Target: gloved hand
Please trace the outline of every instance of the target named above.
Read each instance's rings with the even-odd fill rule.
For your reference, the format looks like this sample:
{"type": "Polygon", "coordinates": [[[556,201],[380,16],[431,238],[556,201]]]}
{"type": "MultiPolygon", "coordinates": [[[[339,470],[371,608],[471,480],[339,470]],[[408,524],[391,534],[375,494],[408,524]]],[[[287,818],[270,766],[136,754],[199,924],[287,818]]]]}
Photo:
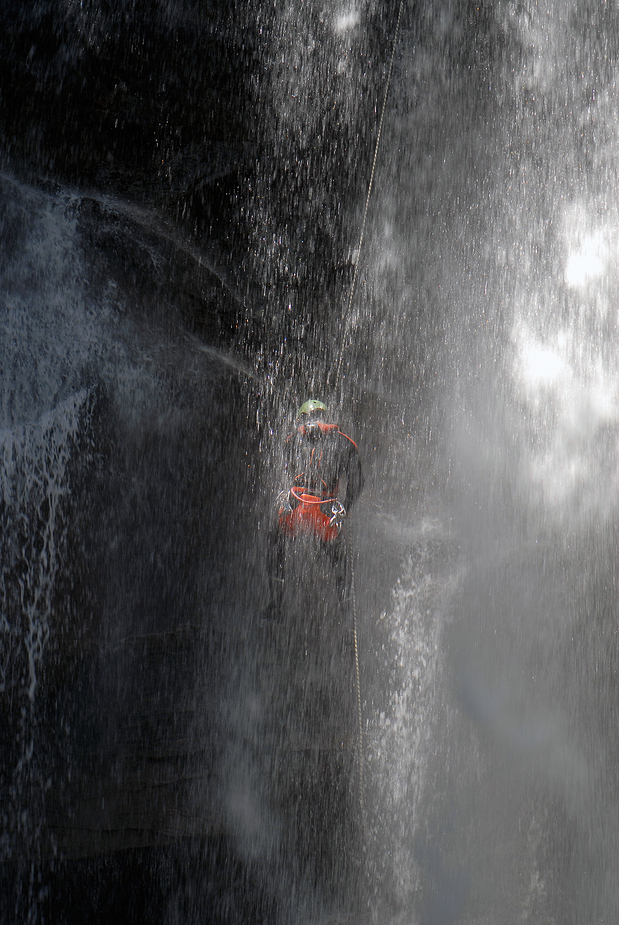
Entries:
{"type": "Polygon", "coordinates": [[[333,500],[331,508],[331,516],[329,521],[330,525],[336,526],[339,530],[346,516],[346,510],[343,504],[338,500],[333,500]]]}
{"type": "Polygon", "coordinates": [[[292,509],[290,502],[290,494],[289,490],[281,490],[277,496],[275,504],[277,511],[279,515],[291,513],[292,509]]]}

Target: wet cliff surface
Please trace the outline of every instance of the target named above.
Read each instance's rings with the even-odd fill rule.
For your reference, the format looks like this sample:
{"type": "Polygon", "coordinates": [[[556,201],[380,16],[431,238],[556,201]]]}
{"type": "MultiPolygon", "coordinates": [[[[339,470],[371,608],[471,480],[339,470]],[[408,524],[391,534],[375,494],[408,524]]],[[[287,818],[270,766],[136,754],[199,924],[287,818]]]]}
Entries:
{"type": "Polygon", "coordinates": [[[0,13],[1,533],[0,626],[0,917],[7,921],[305,922],[309,921],[590,923],[617,919],[616,630],[617,542],[616,203],[616,12],[587,3],[404,5],[362,253],[357,252],[399,6],[370,1],[358,4],[156,2],[4,4],[0,13]],[[312,392],[326,398],[360,446],[367,488],[352,518],[362,716],[359,724],[355,655],[333,594],[332,575],[312,549],[296,550],[283,625],[264,625],[266,536],[280,479],[275,448],[300,402],[312,392]],[[347,308],[356,261],[359,269],[353,303],[347,308]]]}
{"type": "MultiPolygon", "coordinates": [[[[272,486],[269,431],[279,416],[281,379],[268,378],[274,350],[296,327],[281,299],[290,282],[256,245],[283,222],[306,223],[291,205],[327,196],[316,178],[333,148],[350,157],[327,121],[317,139],[290,139],[287,150],[276,151],[260,120],[277,118],[261,85],[277,20],[272,11],[166,4],[145,12],[124,4],[89,7],[51,3],[27,11],[20,5],[3,9],[2,176],[3,341],[3,828],[2,913],[5,920],[127,921],[272,921],[306,905],[305,891],[348,906],[359,863],[356,717],[351,649],[344,656],[336,602],[327,575],[274,634],[257,623],[267,599],[263,544],[272,486]],[[276,215],[258,205],[275,185],[281,195],[276,215]],[[308,163],[305,182],[290,167],[302,154],[308,163]]],[[[339,191],[309,235],[311,255],[300,242],[290,264],[296,301],[307,300],[306,328],[348,269],[339,191]]],[[[360,186],[353,173],[340,171],[330,191],[360,186]]],[[[290,352],[287,375],[304,364],[290,352]]]]}

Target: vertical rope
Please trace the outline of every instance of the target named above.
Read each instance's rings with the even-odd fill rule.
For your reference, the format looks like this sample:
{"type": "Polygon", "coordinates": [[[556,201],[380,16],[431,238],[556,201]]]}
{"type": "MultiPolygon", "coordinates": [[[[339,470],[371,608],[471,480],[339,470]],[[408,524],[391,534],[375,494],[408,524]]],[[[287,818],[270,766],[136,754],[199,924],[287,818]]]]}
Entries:
{"type": "MultiPolygon", "coordinates": [[[[382,106],[367,195],[365,203],[353,277],[343,321],[343,329],[340,350],[336,370],[335,382],[339,382],[341,377],[343,361],[351,320],[352,305],[355,291],[369,205],[373,185],[387,102],[391,81],[404,1],[400,0],[399,8],[382,106]]],[[[352,540],[352,529],[347,532],[347,541],[349,565],[351,572],[351,590],[353,617],[353,631],[358,723],[358,748],[357,752],[358,776],[358,790],[362,835],[365,840],[366,828],[364,762],[363,718],[360,676],[358,627],[354,567],[354,554],[352,540]]]]}
{"type": "Polygon", "coordinates": [[[352,539],[352,531],[348,530],[347,535],[348,555],[351,578],[351,590],[353,622],[354,657],[355,661],[355,682],[357,698],[358,726],[358,791],[362,833],[365,838],[366,825],[364,782],[364,755],[362,701],[361,696],[358,635],[354,565],[354,553],[352,539]]]}
{"type": "Polygon", "coordinates": [[[357,251],[354,272],[346,310],[344,316],[344,320],[341,345],[336,372],[335,382],[340,381],[344,354],[350,323],[352,305],[358,273],[368,210],[373,184],[387,101],[392,75],[394,61],[404,1],[400,0],[398,16],[394,36],[391,56],[382,107],[377,138],[375,148],[368,191],[365,203],[360,235],[357,251]]]}

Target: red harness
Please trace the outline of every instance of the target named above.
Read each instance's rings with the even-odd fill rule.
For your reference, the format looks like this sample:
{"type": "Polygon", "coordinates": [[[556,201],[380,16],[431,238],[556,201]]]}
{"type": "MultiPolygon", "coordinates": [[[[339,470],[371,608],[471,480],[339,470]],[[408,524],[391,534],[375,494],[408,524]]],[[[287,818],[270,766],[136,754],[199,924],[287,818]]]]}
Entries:
{"type": "Polygon", "coordinates": [[[337,424],[326,423],[322,421],[315,421],[312,425],[306,425],[302,424],[297,428],[299,435],[304,436],[310,432],[313,427],[318,427],[322,434],[331,433],[335,431],[339,432],[339,428],[337,424]]]}
{"type": "Polygon", "coordinates": [[[289,539],[304,535],[313,535],[325,542],[329,542],[337,538],[341,529],[341,519],[337,515],[342,508],[337,498],[325,497],[325,492],[316,487],[304,485],[305,477],[301,475],[295,479],[289,494],[287,505],[280,507],[278,514],[279,527],[289,539]]]}
{"type": "MultiPolygon", "coordinates": [[[[287,498],[279,509],[278,516],[279,527],[286,537],[293,538],[303,535],[312,535],[326,542],[331,542],[339,536],[345,511],[338,498],[333,496],[333,491],[329,492],[324,481],[309,484],[305,474],[296,476],[287,498]]],[[[297,430],[302,437],[309,436],[312,428],[317,427],[322,434],[341,433],[337,424],[326,423],[322,421],[317,421],[310,425],[300,425],[297,430]]],[[[311,462],[313,462],[317,447],[312,449],[311,462]]],[[[322,457],[322,449],[320,449],[319,465],[322,457]]],[[[348,440],[356,446],[350,438],[342,434],[348,440]]]]}

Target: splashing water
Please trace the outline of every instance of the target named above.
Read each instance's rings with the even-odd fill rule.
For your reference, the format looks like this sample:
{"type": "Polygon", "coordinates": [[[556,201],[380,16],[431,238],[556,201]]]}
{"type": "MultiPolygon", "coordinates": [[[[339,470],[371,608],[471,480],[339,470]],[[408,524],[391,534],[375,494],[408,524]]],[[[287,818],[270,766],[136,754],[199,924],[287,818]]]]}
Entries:
{"type": "MultiPolygon", "coordinates": [[[[412,434],[398,475],[418,483],[425,426],[437,451],[423,471],[424,502],[454,529],[455,559],[445,555],[447,597],[437,594],[432,631],[418,621],[419,576],[406,567],[395,609],[385,615],[402,669],[403,711],[397,698],[376,717],[388,729],[372,759],[375,777],[386,784],[380,798],[398,836],[382,852],[399,853],[401,872],[384,907],[393,921],[562,922],[571,903],[579,922],[617,918],[619,895],[610,871],[617,858],[616,820],[615,711],[616,632],[618,452],[616,120],[616,22],[600,30],[572,4],[552,3],[524,14],[508,4],[493,11],[498,43],[511,35],[495,59],[477,36],[479,56],[457,62],[467,29],[454,5],[445,4],[413,34],[404,34],[387,160],[379,173],[365,284],[377,310],[367,331],[381,351],[373,373],[393,402],[403,408],[402,431],[412,434]],[[432,659],[424,655],[429,640],[438,647],[432,659]],[[421,653],[427,665],[419,686],[421,653]]],[[[430,582],[438,567],[429,562],[426,577],[430,582]]]]}
{"type": "Polygon", "coordinates": [[[0,669],[0,691],[7,694],[7,679],[17,674],[9,659],[13,651],[25,647],[27,666],[26,677],[20,678],[30,702],[34,704],[38,668],[43,659],[51,631],[55,580],[62,559],[63,535],[62,501],[70,489],[68,470],[75,439],[83,426],[88,394],[84,389],[62,403],[52,412],[46,412],[37,423],[0,431],[0,449],[2,464],[2,495],[0,500],[5,526],[3,533],[2,617],[3,660],[0,669]]]}
{"type": "Polygon", "coordinates": [[[79,198],[68,192],[55,198],[4,176],[0,180],[3,249],[0,264],[2,295],[0,302],[0,518],[0,692],[4,713],[2,800],[0,848],[3,859],[15,863],[15,916],[35,921],[46,887],[36,888],[43,858],[58,853],[56,836],[47,828],[49,794],[57,794],[71,777],[69,753],[71,707],[64,686],[54,692],[54,685],[74,657],[89,623],[89,612],[72,614],[66,596],[84,580],[68,544],[80,497],[77,482],[83,484],[92,462],[96,402],[99,386],[110,391],[125,422],[134,421],[160,392],[148,355],[137,358],[134,329],[124,316],[119,296],[110,280],[98,286],[83,262],[83,240],[78,227],[79,198]]]}
{"type": "MultiPolygon", "coordinates": [[[[376,3],[262,5],[257,16],[270,38],[261,66],[270,121],[251,204],[256,264],[264,292],[286,296],[264,322],[278,348],[265,361],[287,393],[292,369],[313,385],[324,381],[341,311],[324,330],[304,304],[328,302],[325,264],[360,263],[360,297],[350,317],[358,348],[347,375],[361,405],[382,420],[359,427],[369,473],[367,497],[405,522],[435,516],[439,525],[430,538],[410,535],[390,565],[400,578],[378,622],[387,655],[370,647],[361,655],[366,674],[385,672],[367,696],[369,891],[381,923],[545,923],[614,921],[619,913],[616,674],[619,664],[616,606],[619,583],[617,506],[619,389],[617,354],[617,22],[610,7],[553,0],[539,4],[446,2],[407,11],[364,254],[355,253],[356,235],[347,235],[346,199],[357,197],[355,146],[371,147],[375,102],[367,76],[373,62],[367,25],[376,3]]],[[[88,367],[115,388],[123,421],[157,405],[163,394],[148,353],[136,358],[134,335],[111,283],[89,294],[68,196],[61,204],[21,193],[19,205],[4,221],[12,257],[3,264],[2,341],[3,555],[1,653],[2,690],[17,689],[32,718],[54,629],[53,608],[73,447],[89,407],[88,367]]],[[[230,737],[225,765],[233,768],[227,810],[239,837],[269,855],[273,837],[230,737]]],[[[232,693],[232,727],[248,738],[258,707],[232,693]]],[[[36,756],[34,722],[27,721],[14,765],[18,779],[36,756]]],[[[27,800],[14,797],[19,819],[27,800]]]]}
{"type": "Polygon", "coordinates": [[[380,618],[389,622],[393,653],[391,664],[390,700],[387,709],[370,718],[367,739],[370,805],[378,814],[370,812],[370,830],[373,843],[369,854],[373,868],[372,879],[376,885],[387,883],[400,903],[409,908],[414,906],[423,882],[423,871],[414,856],[415,843],[423,830],[423,804],[432,755],[436,747],[434,739],[441,707],[437,692],[444,680],[441,652],[450,596],[453,591],[454,578],[446,564],[450,560],[445,541],[437,535],[437,524],[424,524],[421,532],[428,535],[417,541],[415,547],[405,558],[402,574],[394,590],[392,611],[380,618]]]}

